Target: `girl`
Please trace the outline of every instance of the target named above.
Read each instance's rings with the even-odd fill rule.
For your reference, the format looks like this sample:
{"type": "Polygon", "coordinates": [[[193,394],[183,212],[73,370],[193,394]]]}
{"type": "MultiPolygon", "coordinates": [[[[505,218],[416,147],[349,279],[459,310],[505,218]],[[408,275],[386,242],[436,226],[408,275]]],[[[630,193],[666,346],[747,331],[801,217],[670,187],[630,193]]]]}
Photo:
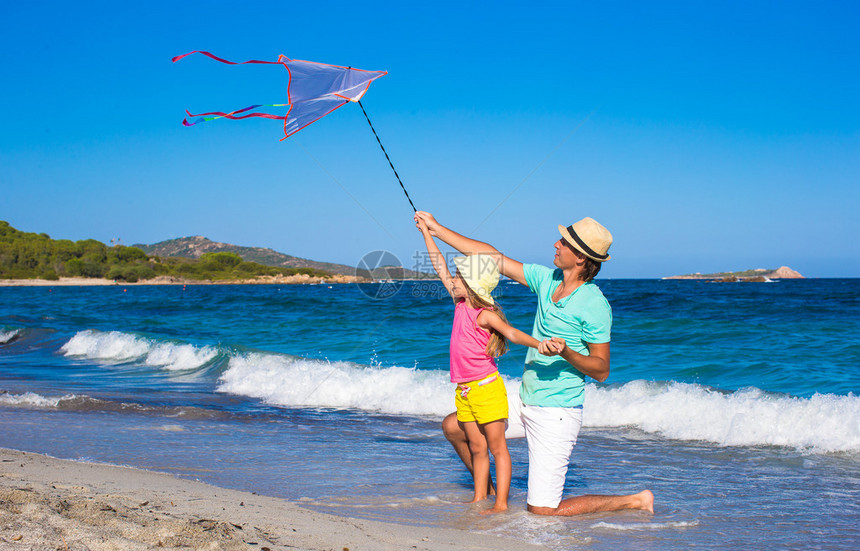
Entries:
{"type": "Polygon", "coordinates": [[[537,348],[541,342],[509,325],[490,293],[499,281],[499,270],[493,258],[486,255],[473,255],[455,258],[456,274],[452,276],[440,251],[423,220],[416,216],[415,220],[423,235],[433,267],[456,304],[450,346],[451,381],[457,384],[455,398],[458,421],[467,435],[473,468],[474,488],[473,503],[486,499],[490,482],[490,464],[488,450],[493,454],[496,467],[496,499],[494,507],[484,513],[494,513],[506,510],[511,477],[511,461],[505,438],[508,403],[504,384],[497,370],[495,359],[506,351],[506,341],[537,348]]]}

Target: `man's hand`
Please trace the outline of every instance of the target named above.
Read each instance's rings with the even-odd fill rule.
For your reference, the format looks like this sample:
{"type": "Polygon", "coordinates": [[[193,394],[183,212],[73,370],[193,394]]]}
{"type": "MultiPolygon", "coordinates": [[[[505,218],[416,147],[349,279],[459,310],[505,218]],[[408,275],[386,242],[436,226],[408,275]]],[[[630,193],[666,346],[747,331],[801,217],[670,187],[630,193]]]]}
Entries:
{"type": "Polygon", "coordinates": [[[542,341],[538,348],[538,352],[546,356],[553,356],[561,354],[564,350],[566,346],[565,340],[558,337],[553,337],[553,338],[542,341]]]}

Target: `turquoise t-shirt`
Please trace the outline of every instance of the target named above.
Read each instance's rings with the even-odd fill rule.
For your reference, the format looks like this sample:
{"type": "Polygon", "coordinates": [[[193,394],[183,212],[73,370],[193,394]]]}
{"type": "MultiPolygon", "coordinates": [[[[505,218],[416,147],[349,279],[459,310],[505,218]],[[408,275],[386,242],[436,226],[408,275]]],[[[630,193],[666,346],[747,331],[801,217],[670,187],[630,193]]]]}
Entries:
{"type": "MultiPolygon", "coordinates": [[[[562,280],[562,270],[526,263],[523,267],[527,285],[537,295],[538,303],[532,334],[534,338],[541,341],[554,336],[563,338],[571,349],[583,355],[589,354],[586,343],[608,343],[610,339],[612,316],[610,305],[596,284],[588,282],[580,286],[570,295],[561,299],[558,303],[552,302],[552,295],[562,280]]],[[[520,392],[523,403],[527,405],[550,407],[578,407],[583,405],[585,381],[585,375],[559,356],[545,356],[529,347],[520,392]]]]}

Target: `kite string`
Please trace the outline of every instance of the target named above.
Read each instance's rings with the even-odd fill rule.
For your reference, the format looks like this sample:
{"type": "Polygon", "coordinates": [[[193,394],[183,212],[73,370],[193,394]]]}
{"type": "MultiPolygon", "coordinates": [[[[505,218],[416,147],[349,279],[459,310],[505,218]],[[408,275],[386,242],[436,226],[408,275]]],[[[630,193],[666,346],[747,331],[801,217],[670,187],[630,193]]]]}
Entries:
{"type": "Polygon", "coordinates": [[[417,212],[416,208],[408,194],[403,183],[400,178],[377,134],[360,100],[358,103],[375,137],[391,167],[402,189],[414,211],[417,212]]]}

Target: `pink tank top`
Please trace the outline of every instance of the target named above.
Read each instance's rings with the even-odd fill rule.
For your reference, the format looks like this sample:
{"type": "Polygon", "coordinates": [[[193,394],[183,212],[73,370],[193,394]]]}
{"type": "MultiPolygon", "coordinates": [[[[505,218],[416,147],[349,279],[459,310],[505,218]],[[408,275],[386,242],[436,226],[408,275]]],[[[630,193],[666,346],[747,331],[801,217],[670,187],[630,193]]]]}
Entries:
{"type": "Polygon", "coordinates": [[[469,308],[463,300],[456,304],[450,343],[450,373],[452,382],[459,383],[479,380],[493,373],[497,370],[495,359],[486,354],[486,347],[490,337],[490,333],[477,325],[477,317],[483,309],[469,308]]]}

